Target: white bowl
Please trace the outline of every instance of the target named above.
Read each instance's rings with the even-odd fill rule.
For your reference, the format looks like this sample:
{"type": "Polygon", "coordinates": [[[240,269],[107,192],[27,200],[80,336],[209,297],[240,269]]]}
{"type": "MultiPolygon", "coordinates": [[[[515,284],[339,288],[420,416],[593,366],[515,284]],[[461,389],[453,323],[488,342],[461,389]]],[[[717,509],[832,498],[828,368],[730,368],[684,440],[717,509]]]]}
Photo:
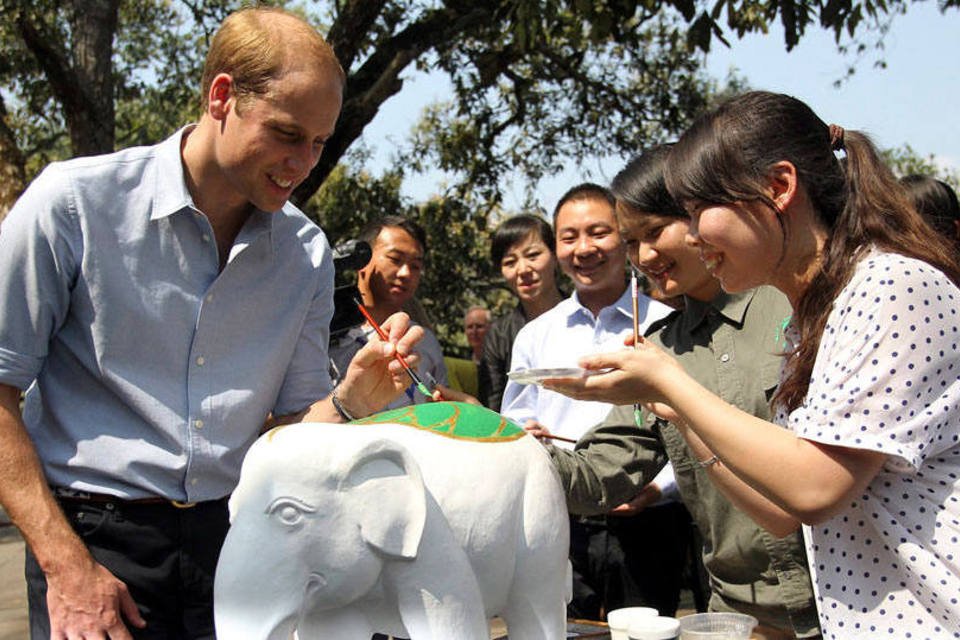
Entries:
{"type": "Polygon", "coordinates": [[[611,634],[611,640],[629,640],[628,632],[631,622],[638,617],[654,617],[658,616],[658,612],[655,608],[645,607],[626,607],[612,610],[607,613],[607,621],[611,634]]]}

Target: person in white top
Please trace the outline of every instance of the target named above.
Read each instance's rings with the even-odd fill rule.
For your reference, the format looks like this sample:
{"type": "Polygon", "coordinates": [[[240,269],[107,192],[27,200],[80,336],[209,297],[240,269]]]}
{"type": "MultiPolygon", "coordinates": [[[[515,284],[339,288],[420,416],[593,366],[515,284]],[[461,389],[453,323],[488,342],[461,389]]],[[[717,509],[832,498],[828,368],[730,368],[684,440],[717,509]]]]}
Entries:
{"type": "MultiPolygon", "coordinates": [[[[616,223],[613,197],[605,187],[588,183],[571,188],[560,200],[554,212],[557,260],[562,270],[572,279],[575,290],[572,296],[526,324],[515,338],[511,361],[511,369],[570,367],[586,354],[624,347],[625,338],[633,335],[632,301],[626,278],[626,251],[616,223]]],[[[680,503],[639,513],[662,496],[662,489],[675,489],[670,465],[631,505],[618,508],[616,519],[572,520],[572,559],[575,574],[574,599],[569,611],[571,616],[590,619],[599,616],[601,606],[604,610],[630,605],[650,605],[669,615],[674,610],[690,520],[680,503]],[[632,556],[644,556],[640,564],[651,568],[649,577],[629,570],[632,556]],[[593,547],[590,558],[585,548],[593,547]]],[[[537,437],[556,435],[575,440],[606,418],[613,406],[609,403],[577,401],[535,385],[521,385],[509,380],[504,391],[501,413],[522,424],[537,437]]],[[[641,332],[672,309],[641,294],[637,321],[641,332]]],[[[553,439],[553,445],[573,448],[572,444],[553,439]]]]}
{"type": "MultiPolygon", "coordinates": [[[[580,356],[624,347],[624,339],[633,334],[632,302],[625,275],[626,252],[617,227],[612,200],[604,187],[587,183],[573,188],[561,199],[554,216],[557,260],[563,272],[573,280],[575,290],[571,296],[524,326],[515,339],[511,360],[511,370],[575,366],[580,356]]],[[[532,421],[547,427],[552,434],[575,440],[606,417],[610,410],[610,403],[577,401],[535,385],[522,385],[508,380],[500,409],[504,415],[522,424],[532,421]]],[[[641,333],[653,322],[667,315],[672,309],[642,294],[639,299],[638,325],[641,333]]],[[[572,448],[572,444],[556,441],[554,445],[572,448]]]]}
{"type": "Polygon", "coordinates": [[[770,283],[788,296],[794,311],[787,335],[792,341],[773,402],[780,428],[723,402],[694,381],[670,356],[646,342],[639,349],[592,356],[580,362],[587,368],[613,368],[610,372],[580,380],[552,381],[551,386],[579,398],[619,402],[640,400],[684,429],[689,445],[740,508],[769,530],[783,536],[802,525],[824,638],[831,639],[960,638],[960,268],[949,240],[925,223],[866,135],[824,123],[806,104],[790,96],[753,91],[727,102],[700,118],[669,153],[665,175],[669,192],[692,214],[688,241],[698,247],[704,263],[730,293],[770,283]],[[844,164],[834,153],[845,151],[844,164]]]}

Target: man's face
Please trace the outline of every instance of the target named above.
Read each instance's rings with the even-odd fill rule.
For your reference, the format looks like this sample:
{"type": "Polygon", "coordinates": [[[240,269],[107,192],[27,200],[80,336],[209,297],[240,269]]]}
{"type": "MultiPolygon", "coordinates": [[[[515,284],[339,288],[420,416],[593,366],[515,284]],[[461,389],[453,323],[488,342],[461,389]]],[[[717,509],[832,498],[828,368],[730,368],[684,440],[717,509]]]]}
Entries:
{"type": "Polygon", "coordinates": [[[342,91],[339,81],[331,72],[316,68],[293,68],[271,83],[267,94],[238,98],[232,90],[225,102],[224,113],[219,123],[220,132],[215,151],[217,164],[232,191],[227,197],[236,206],[244,206],[248,201],[263,211],[278,211],[316,164],[328,138],[332,135],[341,107],[342,91]]]}
{"type": "Polygon", "coordinates": [[[489,327],[488,314],[484,309],[472,309],[466,314],[464,322],[465,326],[465,332],[468,343],[475,352],[479,352],[482,347],[485,335],[489,327]]]}
{"type": "Polygon", "coordinates": [[[625,277],[626,251],[620,237],[613,207],[606,200],[595,198],[567,201],[559,210],[555,222],[557,243],[556,248],[557,258],[562,270],[573,280],[575,287],[580,294],[613,291],[624,287],[625,277]]]}
{"type": "Polygon", "coordinates": [[[423,266],[423,249],[414,237],[402,228],[396,227],[383,227],[372,246],[372,255],[370,261],[358,274],[358,284],[366,304],[387,310],[391,312],[398,310],[414,296],[421,278],[423,266]]]}

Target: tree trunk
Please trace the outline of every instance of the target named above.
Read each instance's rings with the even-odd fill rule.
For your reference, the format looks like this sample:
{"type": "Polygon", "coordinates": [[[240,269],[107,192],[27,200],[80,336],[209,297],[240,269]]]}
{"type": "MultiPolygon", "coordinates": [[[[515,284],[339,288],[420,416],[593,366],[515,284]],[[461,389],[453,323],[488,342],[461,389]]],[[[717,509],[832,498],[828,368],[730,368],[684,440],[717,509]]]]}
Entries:
{"type": "Polygon", "coordinates": [[[0,221],[2,221],[25,187],[25,165],[23,156],[16,142],[13,132],[8,126],[6,120],[6,109],[0,96],[0,221]]]}
{"type": "Polygon", "coordinates": [[[87,155],[114,151],[115,127],[113,67],[112,62],[113,42],[118,20],[119,0],[73,0],[73,15],[71,21],[74,38],[72,50],[72,60],[84,111],[70,123],[71,141],[75,155],[87,155]]]}
{"type": "MultiPolygon", "coordinates": [[[[348,78],[341,115],[334,133],[328,141],[317,165],[305,181],[295,190],[292,200],[301,207],[314,194],[348,149],[373,119],[384,102],[402,89],[401,73],[424,52],[440,44],[451,41],[479,25],[487,24],[491,18],[490,11],[481,7],[468,6],[465,10],[447,7],[426,13],[419,22],[413,23],[387,41],[380,44],[374,54],[358,69],[352,72],[347,68],[348,78]]],[[[371,25],[374,17],[366,13],[360,18],[346,14],[347,9],[361,5],[351,1],[330,30],[340,47],[344,47],[339,36],[345,29],[341,23],[371,25]]],[[[344,55],[354,55],[351,51],[344,50],[344,55]]]]}
{"type": "Polygon", "coordinates": [[[73,155],[78,156],[114,151],[114,89],[112,60],[114,35],[118,20],[119,0],[70,0],[70,26],[72,41],[69,51],[55,29],[49,28],[42,13],[33,14],[26,8],[17,16],[17,26],[25,44],[35,57],[62,108],[70,138],[73,155]]]}

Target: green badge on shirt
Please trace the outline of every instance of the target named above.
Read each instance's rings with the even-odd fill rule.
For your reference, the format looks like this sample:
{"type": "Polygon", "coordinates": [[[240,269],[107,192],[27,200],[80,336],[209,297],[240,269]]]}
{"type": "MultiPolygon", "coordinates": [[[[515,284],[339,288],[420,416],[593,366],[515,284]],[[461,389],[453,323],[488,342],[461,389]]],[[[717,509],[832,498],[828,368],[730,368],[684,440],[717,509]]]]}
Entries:
{"type": "Polygon", "coordinates": [[[355,421],[350,424],[373,424],[396,423],[431,431],[449,437],[471,440],[494,442],[515,440],[525,435],[525,431],[516,423],[486,408],[470,404],[457,402],[431,402],[391,410],[369,416],[355,421]]]}

